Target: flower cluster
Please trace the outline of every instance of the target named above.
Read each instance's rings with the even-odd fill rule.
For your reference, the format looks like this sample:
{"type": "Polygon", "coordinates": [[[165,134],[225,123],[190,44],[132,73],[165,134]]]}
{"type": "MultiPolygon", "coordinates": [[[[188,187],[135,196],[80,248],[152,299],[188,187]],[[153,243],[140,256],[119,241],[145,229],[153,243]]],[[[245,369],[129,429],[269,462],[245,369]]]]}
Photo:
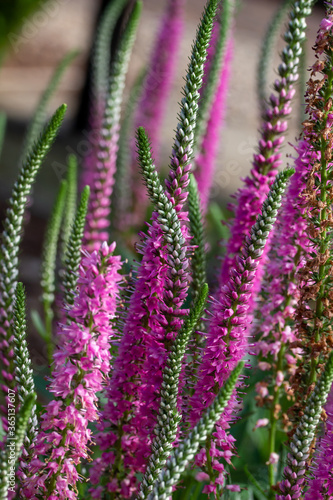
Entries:
{"type": "MultiPolygon", "coordinates": [[[[123,102],[126,75],[143,1],[112,0],[101,20],[93,51],[90,149],[85,159],[81,178],[82,196],[77,205],[76,158],[70,157],[67,176],[61,184],[44,242],[41,285],[44,316],[33,310],[32,321],[45,344],[49,360],[47,400],[35,402],[41,386],[39,374],[34,381],[27,337],[26,301],[23,283],[17,283],[24,212],[35,176],[60,126],[66,106],[59,108],[37,138],[36,117],[23,150],[26,155],[6,213],[0,251],[0,330],[1,388],[9,410],[2,415],[0,462],[0,499],[138,499],[197,498],[197,494],[229,499],[245,490],[249,498],[327,500],[333,496],[333,411],[332,248],[333,205],[333,0],[325,3],[326,12],[314,45],[315,58],[305,96],[307,116],[290,165],[278,172],[283,160],[281,150],[292,108],[305,39],[306,21],[312,10],[313,0],[285,1],[272,24],[274,31],[288,9],[289,19],[273,94],[260,103],[263,121],[251,171],[235,197],[224,258],[213,289],[212,270],[206,236],[219,230],[212,215],[205,224],[209,201],[221,125],[225,117],[234,35],[237,29],[234,0],[208,0],[197,30],[187,70],[168,171],[164,182],[152,156],[158,154],[161,121],[165,111],[181,35],[184,0],[169,0],[148,70],[136,82],[127,103],[123,102]],[[150,220],[140,227],[149,199],[152,205],[150,220]],[[191,465],[184,482],[178,485],[187,465],[191,465]],[[116,33],[119,37],[115,50],[109,50],[116,33]]],[[[269,44],[265,44],[263,59],[269,60],[269,44]]]]}
{"type": "Polygon", "coordinates": [[[89,456],[88,446],[92,438],[88,423],[98,419],[97,393],[103,390],[110,370],[110,340],[117,337],[112,327],[117,307],[118,288],[121,277],[119,273],[121,266],[120,257],[112,255],[116,244],[109,246],[104,242],[100,250],[83,256],[78,282],[79,292],[68,314],[70,321],[66,324],[60,324],[56,335],[62,336],[60,348],[54,353],[54,364],[51,383],[49,389],[54,396],[41,417],[41,430],[38,434],[35,444],[35,457],[31,462],[22,490],[26,498],[32,498],[38,493],[50,498],[54,489],[58,494],[51,497],[61,499],[76,498],[76,486],[79,476],[76,465],[89,456]]]}

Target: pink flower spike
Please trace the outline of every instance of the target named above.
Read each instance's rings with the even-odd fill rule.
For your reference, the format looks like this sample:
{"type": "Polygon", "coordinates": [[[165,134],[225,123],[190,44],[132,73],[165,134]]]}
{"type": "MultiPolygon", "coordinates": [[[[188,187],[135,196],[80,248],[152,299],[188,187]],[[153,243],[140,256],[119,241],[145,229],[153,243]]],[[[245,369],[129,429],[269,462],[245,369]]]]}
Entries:
{"type": "Polygon", "coordinates": [[[88,428],[88,423],[98,420],[98,402],[97,393],[104,389],[104,382],[110,372],[110,342],[115,335],[111,321],[115,318],[117,308],[119,284],[122,280],[120,273],[121,265],[120,257],[112,255],[115,248],[114,244],[109,247],[103,243],[99,252],[95,251],[91,254],[85,253],[83,257],[78,280],[78,292],[70,309],[66,311],[69,321],[65,324],[59,324],[58,334],[62,334],[62,342],[55,353],[51,384],[48,390],[55,395],[55,399],[49,403],[41,419],[41,428],[36,441],[36,451],[44,456],[43,461],[31,460],[28,471],[28,478],[22,477],[23,490],[26,498],[46,497],[51,487],[58,494],[54,497],[61,500],[76,498],[75,489],[79,478],[76,467],[83,459],[87,459],[89,451],[88,446],[91,442],[91,432],[88,428]]]}

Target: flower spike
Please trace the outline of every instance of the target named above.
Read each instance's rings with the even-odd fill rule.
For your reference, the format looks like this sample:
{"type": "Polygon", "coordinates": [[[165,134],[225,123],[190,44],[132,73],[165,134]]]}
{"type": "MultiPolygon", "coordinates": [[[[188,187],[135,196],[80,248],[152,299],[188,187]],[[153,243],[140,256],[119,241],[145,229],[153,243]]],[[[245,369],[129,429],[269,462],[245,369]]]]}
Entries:
{"type": "Polygon", "coordinates": [[[186,439],[179,444],[178,448],[175,449],[168,460],[164,469],[160,474],[156,482],[153,487],[153,490],[148,497],[148,500],[167,500],[171,495],[173,486],[177,483],[182,473],[185,469],[188,463],[193,459],[197,452],[200,445],[204,443],[213,430],[214,426],[219,419],[233,392],[240,374],[244,366],[244,362],[239,362],[230,375],[208,409],[206,410],[204,414],[186,439]]]}
{"type": "Polygon", "coordinates": [[[116,157],[118,146],[121,105],[125,83],[125,79],[138,25],[142,7],[142,1],[136,1],[124,32],[112,66],[109,85],[101,129],[98,135],[97,146],[93,149],[91,158],[87,158],[86,166],[83,178],[84,185],[89,185],[91,189],[84,240],[84,246],[89,250],[98,249],[101,244],[108,239],[107,229],[109,225],[109,217],[111,209],[110,204],[116,165],[116,157]]]}
{"type": "Polygon", "coordinates": [[[287,464],[284,470],[284,479],[279,486],[281,494],[276,496],[276,500],[288,500],[292,498],[299,498],[302,494],[304,486],[305,480],[306,463],[309,456],[311,446],[316,435],[317,427],[322,413],[322,409],[326,402],[333,380],[333,353],[331,353],[326,364],[323,372],[314,389],[306,403],[304,413],[301,417],[298,425],[291,441],[289,453],[287,459],[287,464]]]}
{"type": "MultiPolygon", "coordinates": [[[[313,0],[300,0],[293,3],[290,13],[290,18],[287,31],[284,37],[286,45],[281,54],[282,62],[278,69],[279,77],[274,84],[274,89],[277,94],[271,95],[263,116],[263,123],[261,128],[258,151],[254,156],[252,169],[250,175],[245,180],[245,187],[241,188],[236,195],[235,216],[231,226],[231,236],[227,246],[226,255],[221,270],[221,285],[225,284],[228,280],[230,271],[233,267],[244,240],[262,206],[263,201],[276,174],[281,155],[279,151],[284,141],[283,133],[287,130],[287,122],[285,118],[291,113],[291,101],[295,93],[293,86],[298,77],[298,70],[303,41],[305,40],[306,19],[310,14],[313,6],[313,0]]],[[[259,288],[258,279],[254,288],[259,288]]]]}
{"type": "Polygon", "coordinates": [[[267,79],[268,68],[272,57],[272,50],[274,46],[275,39],[281,29],[281,25],[288,12],[291,8],[293,0],[284,0],[282,4],[278,8],[272,19],[264,38],[259,59],[257,78],[257,89],[258,101],[262,111],[264,114],[267,100],[268,100],[267,90],[268,86],[267,79]]]}
{"type": "MultiPolygon", "coordinates": [[[[290,176],[294,173],[294,169],[288,168],[277,175],[276,179],[262,207],[262,212],[259,216],[244,244],[244,248],[238,258],[227,285],[220,292],[213,304],[208,330],[206,346],[198,373],[198,380],[192,397],[189,404],[192,409],[190,413],[190,419],[192,426],[197,422],[205,408],[212,402],[217,390],[221,387],[233,368],[246,353],[249,324],[248,311],[255,275],[268,238],[276,219],[278,210],[290,176]]],[[[221,471],[221,465],[215,458],[222,456],[229,459],[232,453],[232,439],[226,433],[236,402],[234,395],[217,425],[217,431],[214,435],[213,440],[214,445],[207,449],[207,454],[215,457],[211,464],[211,469],[221,471]],[[223,447],[223,451],[217,450],[216,446],[223,447]]],[[[198,465],[204,466],[207,459],[197,457],[198,465]]],[[[218,478],[210,477],[211,481],[218,478]]],[[[211,488],[217,487],[213,484],[211,488]]]]}
{"type": "MultiPolygon", "coordinates": [[[[124,229],[134,217],[134,214],[129,214],[129,209],[131,202],[131,156],[132,152],[129,148],[129,144],[134,144],[133,135],[133,118],[135,110],[141,91],[146,71],[142,71],[139,75],[134,84],[131,90],[124,114],[119,135],[118,150],[116,164],[115,183],[113,189],[112,196],[111,229],[115,228],[120,231],[124,229]]],[[[137,167],[137,158],[135,166],[137,167]]]]}
{"type": "MultiPolygon", "coordinates": [[[[8,500],[10,493],[15,493],[15,481],[13,481],[13,476],[12,471],[15,470],[15,465],[22,453],[22,448],[31,419],[32,412],[36,406],[36,393],[32,393],[27,395],[23,401],[16,418],[15,433],[14,431],[15,437],[10,439],[10,435],[6,444],[6,449],[0,451],[0,500],[8,500]]],[[[9,498],[13,498],[12,494],[9,498]]]]}
{"type": "MultiPolygon", "coordinates": [[[[3,379],[1,388],[7,395],[7,386],[13,388],[14,379],[13,373],[12,328],[12,319],[18,271],[18,260],[19,248],[22,236],[23,217],[28,197],[37,173],[57,134],[63,120],[67,105],[62,105],[54,114],[39,139],[35,143],[21,169],[17,182],[15,183],[4,223],[4,229],[2,235],[0,269],[0,360],[3,367],[2,374],[3,379]]],[[[7,426],[3,420],[5,430],[7,426]]]]}
{"type": "MultiPolygon", "coordinates": [[[[139,250],[143,257],[138,268],[136,285],[130,303],[108,392],[108,401],[104,414],[109,422],[108,437],[101,440],[102,456],[93,474],[93,483],[98,485],[102,481],[106,488],[113,487],[121,495],[130,495],[137,491],[135,472],[144,472],[145,460],[150,454],[151,437],[155,426],[159,402],[159,388],[162,381],[162,369],[165,364],[170,346],[180,329],[187,311],[181,308],[186,297],[188,282],[188,261],[186,257],[186,244],[181,252],[175,244],[179,259],[174,259],[167,248],[172,244],[172,232],[165,234],[163,226],[158,219],[160,214],[154,212],[151,224],[139,250]],[[107,451],[106,444],[111,439],[114,444],[113,448],[115,455],[114,461],[107,451]],[[110,474],[115,478],[115,485],[110,485],[110,474]],[[175,262],[177,270],[173,270],[169,262],[175,262]],[[183,270],[180,266],[180,260],[184,262],[183,270]],[[125,435],[123,425],[126,420],[125,435]]],[[[188,194],[184,191],[188,184],[189,159],[192,154],[193,134],[199,95],[197,90],[202,84],[203,65],[205,60],[217,3],[213,0],[207,3],[203,19],[198,30],[189,67],[181,108],[180,121],[176,134],[176,139],[166,193],[169,206],[163,197],[161,209],[173,207],[177,216],[172,212],[167,222],[174,223],[177,230],[180,221],[181,233],[178,240],[186,240],[188,234],[184,222],[188,216],[180,212],[188,194]],[[177,155],[182,159],[180,165],[177,155]]],[[[147,159],[151,156],[149,142],[146,142],[147,159]]],[[[101,494],[97,486],[96,493],[101,494]]]]}
{"type": "Polygon", "coordinates": [[[41,429],[38,434],[35,447],[37,458],[29,463],[27,479],[23,484],[23,492],[26,498],[36,497],[51,498],[55,493],[60,500],[75,498],[79,476],[77,467],[81,460],[89,458],[89,445],[92,438],[88,423],[98,420],[98,400],[97,393],[102,390],[110,369],[110,343],[116,334],[112,325],[117,309],[119,283],[122,279],[119,272],[121,267],[120,257],[113,255],[115,244],[109,246],[105,242],[99,250],[90,254],[86,253],[83,257],[78,282],[78,293],[74,296],[74,301],[67,313],[67,322],[59,325],[57,334],[62,337],[57,350],[54,354],[54,362],[51,383],[48,390],[54,395],[41,419],[41,429]]]}
{"type": "Polygon", "coordinates": [[[62,283],[65,303],[69,304],[73,304],[76,288],[78,276],[78,272],[81,259],[81,250],[85,224],[90,192],[89,186],[86,186],[83,190],[77,210],[71,232],[66,250],[64,261],[65,263],[64,269],[62,273],[62,283]]]}
{"type": "Polygon", "coordinates": [[[208,285],[204,284],[194,304],[193,309],[188,317],[185,321],[181,330],[173,343],[166,365],[163,372],[163,379],[161,393],[161,399],[157,424],[154,430],[155,436],[152,443],[152,448],[153,452],[148,462],[145,474],[142,481],[139,494],[137,499],[145,499],[152,487],[172,450],[172,446],[176,438],[178,426],[181,418],[177,408],[177,402],[179,379],[182,367],[182,363],[189,340],[191,335],[195,329],[203,313],[208,293],[208,285]]]}
{"type": "MultiPolygon", "coordinates": [[[[166,11],[160,27],[158,31],[158,36],[148,69],[147,73],[143,82],[142,90],[136,113],[134,117],[134,128],[144,127],[151,141],[155,156],[157,160],[160,147],[160,138],[162,121],[174,76],[179,48],[181,35],[183,31],[183,8],[184,0],[167,0],[166,11]]],[[[133,204],[130,216],[127,216],[134,225],[141,224],[147,205],[147,194],[138,177],[137,168],[137,159],[135,153],[135,148],[132,148],[131,171],[131,177],[132,181],[131,186],[133,194],[133,204]]]]}
{"type": "Polygon", "coordinates": [[[154,204],[163,233],[168,245],[168,261],[171,268],[172,278],[174,282],[179,281],[179,285],[173,284],[173,300],[179,302],[177,295],[181,295],[181,300],[184,300],[184,289],[186,285],[186,279],[187,275],[186,271],[188,264],[186,256],[185,240],[184,240],[179,219],[176,212],[164,191],[160,182],[151,155],[150,144],[144,129],[140,127],[137,132],[138,152],[139,162],[144,180],[147,187],[148,193],[154,204]]]}
{"type": "Polygon", "coordinates": [[[48,85],[48,86],[42,95],[32,120],[27,131],[21,155],[20,163],[24,162],[31,151],[35,143],[38,139],[43,130],[47,114],[47,106],[57,88],[64,73],[78,55],[78,51],[74,50],[67,53],[60,62],[56,68],[48,85]]]}
{"type": "Polygon", "coordinates": [[[190,162],[193,156],[194,138],[198,109],[198,102],[200,97],[199,90],[201,88],[203,80],[204,64],[207,57],[207,51],[212,32],[214,19],[216,15],[218,1],[214,0],[209,0],[206,5],[202,19],[198,29],[196,39],[192,49],[192,53],[184,86],[180,112],[178,116],[179,122],[177,126],[170,164],[171,169],[166,184],[167,189],[171,200],[177,212],[180,212],[187,197],[187,193],[183,191],[188,186],[188,173],[191,168],[190,162]]]}
{"type": "Polygon", "coordinates": [[[94,100],[104,99],[108,88],[109,72],[111,57],[111,46],[112,38],[116,25],[123,10],[128,2],[128,0],[115,0],[110,2],[105,11],[99,25],[93,50],[93,75],[92,79],[93,83],[93,96],[94,100]]]}
{"type": "Polygon", "coordinates": [[[206,258],[205,245],[204,230],[200,205],[200,197],[198,191],[197,181],[192,173],[190,177],[188,201],[190,231],[192,238],[191,243],[195,248],[191,263],[192,269],[192,285],[193,297],[196,298],[203,285],[206,281],[206,258]]]}
{"type": "Polygon", "coordinates": [[[199,148],[202,143],[203,138],[207,135],[207,128],[209,117],[212,113],[217,112],[218,108],[214,105],[214,101],[221,78],[222,78],[224,62],[226,57],[228,42],[230,35],[235,6],[235,0],[224,0],[222,9],[222,2],[220,3],[217,15],[214,23],[211,44],[208,50],[208,56],[205,67],[208,74],[206,78],[201,92],[202,96],[200,100],[195,132],[195,150],[199,148]]]}
{"type": "Polygon", "coordinates": [[[328,498],[333,495],[333,477],[332,473],[333,469],[333,401],[333,392],[331,387],[328,397],[327,403],[323,412],[327,415],[327,419],[324,423],[324,435],[318,436],[314,457],[310,469],[311,477],[307,482],[309,488],[304,496],[305,500],[312,500],[315,498],[325,499],[326,494],[328,498]]]}
{"type": "Polygon", "coordinates": [[[213,101],[207,123],[205,133],[199,146],[199,150],[195,160],[195,169],[194,174],[197,181],[201,200],[201,207],[204,214],[206,213],[208,204],[210,191],[212,186],[215,165],[219,143],[219,134],[226,112],[226,105],[233,52],[233,38],[231,34],[227,42],[226,50],[224,55],[223,64],[220,71],[220,78],[217,87],[213,96],[213,101]]]}
{"type": "MultiPolygon", "coordinates": [[[[26,339],[26,322],[25,291],[22,283],[18,282],[16,290],[16,300],[14,308],[14,317],[13,326],[15,347],[14,345],[15,378],[18,389],[18,396],[19,404],[23,405],[27,397],[35,396],[35,386],[33,378],[33,374],[32,365],[26,339]]],[[[38,423],[36,412],[36,405],[32,404],[31,411],[29,419],[27,423],[26,432],[23,445],[22,456],[18,473],[18,477],[20,481],[24,481],[29,463],[34,457],[34,451],[38,423]]]]}

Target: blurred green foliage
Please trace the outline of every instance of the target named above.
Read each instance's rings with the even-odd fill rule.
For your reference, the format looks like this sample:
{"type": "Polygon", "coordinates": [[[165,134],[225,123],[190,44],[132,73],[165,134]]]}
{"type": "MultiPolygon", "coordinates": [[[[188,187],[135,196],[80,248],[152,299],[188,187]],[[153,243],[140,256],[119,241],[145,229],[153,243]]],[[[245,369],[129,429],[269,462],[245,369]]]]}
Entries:
{"type": "Polygon", "coordinates": [[[19,35],[22,26],[29,16],[31,16],[38,8],[47,3],[48,0],[0,0],[0,60],[2,59],[6,50],[10,46],[11,34],[19,35]]]}

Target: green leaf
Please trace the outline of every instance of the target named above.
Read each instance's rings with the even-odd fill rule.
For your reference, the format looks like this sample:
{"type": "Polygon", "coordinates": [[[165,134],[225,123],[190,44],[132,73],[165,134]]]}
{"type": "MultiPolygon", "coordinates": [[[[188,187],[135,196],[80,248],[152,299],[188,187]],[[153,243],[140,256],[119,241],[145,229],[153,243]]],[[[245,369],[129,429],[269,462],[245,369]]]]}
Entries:
{"type": "Polygon", "coordinates": [[[17,461],[20,456],[22,452],[22,448],[25,436],[27,432],[29,420],[31,417],[32,412],[35,406],[37,395],[36,397],[36,393],[29,393],[25,398],[24,402],[20,407],[19,411],[17,415],[17,420],[15,438],[16,438],[15,445],[15,457],[17,461]]]}
{"type": "Polygon", "coordinates": [[[214,230],[214,235],[217,231],[217,240],[227,241],[229,237],[230,233],[228,227],[222,223],[227,222],[230,217],[226,212],[226,210],[224,210],[216,203],[214,202],[209,205],[209,210],[208,215],[212,222],[214,230]]]}
{"type": "Polygon", "coordinates": [[[45,326],[42,320],[38,311],[36,310],[32,310],[30,315],[34,326],[39,334],[42,338],[44,340],[48,339],[47,338],[47,334],[45,328],[45,326]]]}
{"type": "Polygon", "coordinates": [[[253,487],[256,493],[256,494],[259,498],[259,500],[266,500],[269,498],[260,484],[250,472],[248,469],[247,464],[244,468],[244,471],[246,475],[253,487]]]}

